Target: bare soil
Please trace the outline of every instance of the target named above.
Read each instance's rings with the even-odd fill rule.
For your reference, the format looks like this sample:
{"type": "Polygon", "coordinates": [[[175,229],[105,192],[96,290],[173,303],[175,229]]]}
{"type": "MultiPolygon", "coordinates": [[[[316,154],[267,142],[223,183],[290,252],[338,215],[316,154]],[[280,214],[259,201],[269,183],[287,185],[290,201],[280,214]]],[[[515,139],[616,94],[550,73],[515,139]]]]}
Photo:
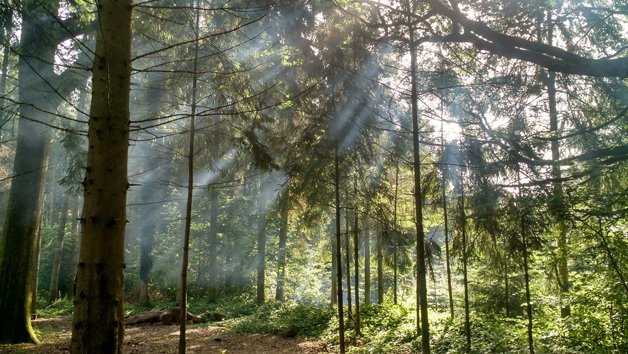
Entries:
{"type": "MultiPolygon", "coordinates": [[[[187,332],[187,353],[220,354],[240,353],[245,354],[304,353],[311,354],[328,352],[321,341],[312,341],[300,336],[290,339],[264,334],[252,334],[246,335],[230,332],[222,327],[203,327],[196,325],[189,325],[187,332]]],[[[33,327],[40,332],[38,336],[42,343],[38,345],[30,344],[0,345],[0,353],[64,354],[69,353],[71,332],[71,320],[69,316],[59,316],[51,318],[40,318],[33,321],[33,327]]],[[[176,353],[178,349],[179,333],[179,326],[164,326],[159,323],[131,326],[127,327],[125,333],[124,354],[143,354],[176,353]]]]}

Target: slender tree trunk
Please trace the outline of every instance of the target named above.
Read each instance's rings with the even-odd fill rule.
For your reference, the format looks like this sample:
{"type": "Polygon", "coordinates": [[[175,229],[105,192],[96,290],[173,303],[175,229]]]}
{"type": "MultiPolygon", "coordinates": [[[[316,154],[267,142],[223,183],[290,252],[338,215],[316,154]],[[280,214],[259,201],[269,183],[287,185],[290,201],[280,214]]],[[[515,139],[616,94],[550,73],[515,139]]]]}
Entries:
{"type": "Polygon", "coordinates": [[[54,223],[54,212],[55,198],[55,194],[56,190],[54,182],[51,182],[51,186],[49,196],[49,201],[48,208],[49,206],[48,215],[48,227],[53,227],[54,223]]]}
{"type": "Polygon", "coordinates": [[[465,199],[464,190],[464,175],[461,171],[461,188],[460,203],[461,223],[460,227],[462,236],[462,244],[463,270],[464,292],[465,314],[465,334],[466,338],[467,348],[470,348],[471,344],[470,322],[469,315],[469,306],[468,283],[467,260],[467,246],[466,223],[466,216],[464,200],[465,199]]]}
{"type": "Polygon", "coordinates": [[[278,263],[279,269],[277,273],[277,281],[276,300],[283,301],[285,300],[284,288],[286,276],[286,254],[288,229],[289,209],[289,190],[287,187],[281,200],[281,223],[279,235],[279,242],[278,263]]]}
{"type": "Polygon", "coordinates": [[[82,217],[80,209],[81,205],[80,201],[80,197],[75,197],[75,205],[72,211],[72,225],[71,223],[72,237],[75,241],[74,246],[70,252],[70,258],[69,265],[70,275],[68,278],[68,282],[66,286],[67,292],[69,298],[74,298],[74,289],[75,279],[77,267],[80,238],[79,219],[83,218],[82,217]]]}
{"type": "MultiPolygon", "coordinates": [[[[187,195],[184,242],[182,258],[181,277],[181,290],[182,298],[180,319],[179,317],[180,330],[178,352],[180,354],[185,354],[186,350],[187,301],[187,278],[188,272],[189,250],[193,198],[194,178],[194,153],[196,125],[197,91],[198,74],[199,34],[200,12],[198,7],[195,12],[196,19],[195,22],[195,32],[196,36],[192,77],[192,96],[190,122],[190,137],[188,155],[188,191],[187,195]]],[[[190,3],[192,8],[196,7],[194,0],[190,3]]]]}
{"type": "Polygon", "coordinates": [[[384,286],[383,263],[383,253],[382,240],[381,235],[378,235],[377,242],[377,271],[378,293],[378,304],[384,304],[384,286]]]}
{"type": "MultiPolygon", "coordinates": [[[[519,209],[521,214],[521,231],[523,247],[524,265],[524,275],[526,294],[526,306],[528,321],[527,331],[528,337],[529,350],[530,354],[534,354],[533,330],[532,307],[531,297],[529,285],[529,273],[528,258],[527,239],[526,230],[525,217],[522,205],[519,205],[519,209]]],[[[522,203],[522,194],[521,187],[519,187],[519,203],[522,203]]],[[[517,170],[517,178],[518,182],[520,181],[519,172],[517,170]]]]}
{"type": "Polygon", "coordinates": [[[509,296],[510,298],[509,291],[509,281],[508,260],[508,255],[506,254],[504,258],[504,277],[505,283],[506,309],[506,317],[510,319],[510,305],[509,296]]]}
{"type": "MultiPolygon", "coordinates": [[[[208,301],[215,301],[217,298],[217,284],[218,266],[217,261],[218,239],[218,210],[219,190],[213,185],[210,189],[210,219],[209,240],[208,275],[208,301]]],[[[220,139],[220,118],[216,117],[214,123],[215,131],[213,135],[213,142],[212,159],[215,167],[219,159],[220,139]]],[[[218,172],[216,167],[213,169],[218,172]]]]}
{"type": "MultiPolygon", "coordinates": [[[[355,310],[355,326],[356,336],[361,335],[360,330],[360,312],[359,289],[359,242],[358,237],[359,233],[358,226],[358,214],[357,203],[354,202],[354,228],[353,232],[354,252],[354,261],[355,267],[354,276],[355,310]]],[[[354,193],[357,201],[357,176],[355,179],[355,184],[354,193]]]]}
{"type": "Polygon", "coordinates": [[[370,252],[370,232],[369,228],[370,228],[368,219],[365,215],[363,220],[363,224],[364,236],[363,234],[364,242],[364,248],[365,268],[364,275],[365,303],[370,305],[371,301],[371,289],[370,252]]]}
{"type": "Polygon", "coordinates": [[[92,95],[88,136],[89,143],[86,172],[84,183],[85,195],[83,211],[84,215],[74,303],[71,349],[71,354],[121,354],[123,350],[124,326],[124,303],[123,280],[125,264],[124,251],[126,216],[126,199],[128,184],[127,173],[130,117],[129,108],[131,65],[131,37],[133,0],[99,0],[97,4],[98,10],[97,38],[93,68],[92,95]]]}
{"type": "MultiPolygon", "coordinates": [[[[6,85],[6,79],[8,76],[8,67],[10,51],[10,45],[5,45],[3,50],[2,71],[2,76],[0,79],[0,92],[3,96],[7,94],[6,85]]],[[[10,112],[6,109],[5,104],[2,104],[2,108],[0,114],[0,146],[4,141],[2,131],[2,129],[7,122],[10,116],[10,112]]],[[[8,43],[13,34],[13,30],[11,24],[7,24],[5,28],[5,41],[8,43]]]]}
{"type": "Polygon", "coordinates": [[[349,228],[350,220],[349,216],[348,195],[348,191],[346,194],[345,221],[345,255],[346,263],[345,267],[346,275],[347,293],[347,297],[348,313],[352,315],[352,311],[351,276],[351,271],[350,254],[351,256],[350,247],[350,226],[349,228]]]}
{"type": "MultiPolygon", "coordinates": [[[[140,237],[140,263],[139,272],[140,280],[139,305],[145,308],[149,306],[148,288],[150,283],[154,259],[153,250],[155,243],[155,239],[154,235],[156,231],[156,215],[159,211],[160,205],[153,203],[155,199],[159,197],[156,189],[151,184],[151,180],[142,187],[140,194],[140,198],[141,204],[139,225],[140,237]]],[[[150,171],[154,170],[158,167],[156,159],[151,158],[146,165],[146,170],[150,171]]]]}
{"type": "Polygon", "coordinates": [[[265,190],[265,178],[260,177],[260,188],[258,204],[259,225],[258,228],[258,244],[257,267],[257,302],[265,302],[265,283],[266,249],[266,198],[267,194],[265,190]]]}
{"type": "Polygon", "coordinates": [[[338,145],[338,141],[336,138],[335,145],[334,161],[335,167],[335,200],[336,222],[336,263],[338,268],[337,271],[337,298],[339,322],[339,339],[340,353],[345,354],[344,316],[343,313],[343,296],[342,277],[341,246],[341,235],[340,212],[340,187],[339,166],[338,145]]]}
{"type": "MultiPolygon", "coordinates": [[[[397,234],[395,233],[394,241],[393,256],[393,269],[394,273],[393,280],[393,290],[394,302],[395,306],[398,302],[397,296],[398,290],[397,291],[398,280],[398,276],[397,272],[398,266],[397,234]]],[[[396,232],[397,222],[397,212],[398,190],[398,178],[399,170],[398,161],[396,161],[395,189],[394,209],[393,222],[393,228],[396,232]]]]}
{"type": "MultiPolygon", "coordinates": [[[[443,209],[444,218],[445,246],[446,269],[447,277],[447,285],[449,304],[450,316],[453,320],[454,317],[454,307],[452,291],[452,286],[450,264],[450,255],[448,235],[449,234],[448,223],[447,203],[446,192],[446,188],[445,167],[441,165],[442,181],[442,187],[443,209]]],[[[441,116],[441,156],[444,156],[444,145],[445,145],[443,129],[443,121],[441,116]]],[[[442,101],[441,103],[441,113],[442,111],[442,101]]]]}
{"type": "Polygon", "coordinates": [[[331,305],[337,305],[337,276],[338,272],[337,253],[337,249],[338,249],[335,237],[332,237],[331,243],[332,251],[332,258],[331,281],[331,305]]]}
{"type": "Polygon", "coordinates": [[[410,34],[411,68],[412,85],[411,83],[411,96],[413,135],[414,166],[415,178],[414,184],[415,194],[416,226],[417,281],[417,311],[420,311],[420,316],[417,316],[417,333],[421,332],[422,340],[422,345],[421,349],[424,354],[430,354],[430,337],[428,313],[427,302],[427,289],[425,259],[425,252],[422,207],[421,172],[420,167],[420,149],[418,119],[417,84],[416,61],[416,43],[414,39],[414,29],[410,24],[409,28],[410,34]]]}
{"type": "Polygon", "coordinates": [[[48,302],[51,303],[57,300],[57,296],[59,288],[59,275],[63,250],[63,246],[66,229],[66,225],[69,206],[69,197],[70,199],[69,191],[66,191],[63,198],[60,221],[58,229],[53,262],[48,298],[48,302]]]}

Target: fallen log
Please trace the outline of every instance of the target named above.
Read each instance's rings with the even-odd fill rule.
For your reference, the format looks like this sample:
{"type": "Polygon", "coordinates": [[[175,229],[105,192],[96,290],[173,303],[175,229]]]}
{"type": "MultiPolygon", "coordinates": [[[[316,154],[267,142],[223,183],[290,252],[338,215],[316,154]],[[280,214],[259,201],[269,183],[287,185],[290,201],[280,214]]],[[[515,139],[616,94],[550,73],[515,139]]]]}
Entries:
{"type": "MultiPolygon", "coordinates": [[[[160,322],[164,325],[175,324],[179,322],[181,311],[181,307],[173,307],[169,308],[163,308],[145,312],[138,313],[125,318],[125,326],[149,323],[155,323],[160,322]]],[[[204,316],[197,316],[187,312],[187,320],[193,323],[200,323],[205,321],[204,316]]]]}

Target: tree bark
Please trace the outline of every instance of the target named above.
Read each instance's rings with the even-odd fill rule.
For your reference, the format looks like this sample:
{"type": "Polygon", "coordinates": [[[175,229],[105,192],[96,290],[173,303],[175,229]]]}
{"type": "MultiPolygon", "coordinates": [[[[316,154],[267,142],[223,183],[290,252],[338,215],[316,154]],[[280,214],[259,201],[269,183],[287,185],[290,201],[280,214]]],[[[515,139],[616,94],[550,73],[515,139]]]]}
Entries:
{"type": "Polygon", "coordinates": [[[57,300],[57,298],[59,287],[59,275],[63,250],[64,237],[65,237],[70,195],[68,190],[66,192],[63,199],[61,213],[60,221],[58,229],[53,262],[51,279],[50,281],[48,302],[52,303],[57,300]]]}
{"type": "Polygon", "coordinates": [[[344,316],[343,313],[343,297],[342,276],[341,245],[341,233],[340,210],[340,186],[339,167],[338,144],[338,139],[336,139],[335,144],[334,162],[335,172],[335,191],[336,235],[336,263],[338,268],[337,271],[337,299],[339,322],[339,347],[341,354],[345,354],[344,316]]]}
{"type": "Polygon", "coordinates": [[[92,95],[88,135],[89,144],[84,188],[85,194],[83,212],[81,245],[77,272],[72,331],[71,354],[122,354],[124,333],[123,282],[125,264],[124,251],[126,216],[126,200],[128,185],[127,172],[129,137],[129,103],[131,68],[131,36],[133,0],[99,0],[97,4],[98,12],[97,38],[93,68],[92,95]]]}
{"type": "Polygon", "coordinates": [[[371,289],[370,252],[370,227],[369,222],[367,217],[365,216],[363,220],[363,226],[364,236],[363,235],[364,244],[365,271],[364,273],[365,303],[370,305],[371,301],[371,289]]]}
{"type": "MultiPolygon", "coordinates": [[[[212,186],[210,189],[210,214],[209,245],[208,270],[208,301],[215,301],[217,297],[217,280],[218,268],[217,264],[218,234],[218,207],[219,193],[218,189],[212,186]]],[[[216,117],[214,123],[216,130],[213,135],[213,143],[212,158],[215,165],[219,159],[220,135],[219,117],[216,117]]]]}
{"type": "Polygon", "coordinates": [[[383,253],[382,240],[381,235],[378,235],[377,240],[377,272],[378,294],[378,304],[384,304],[384,286],[383,263],[383,253]]]}
{"type": "Polygon", "coordinates": [[[467,260],[467,248],[466,225],[466,216],[464,198],[465,198],[464,191],[464,174],[461,172],[460,180],[461,186],[460,204],[461,222],[460,229],[462,236],[462,247],[463,269],[464,296],[465,312],[465,332],[467,348],[470,348],[471,344],[470,322],[469,315],[469,304],[468,283],[467,260]]]}
{"type": "Polygon", "coordinates": [[[260,184],[258,206],[259,223],[258,228],[258,243],[257,266],[257,302],[265,302],[265,288],[266,244],[266,200],[267,194],[265,190],[265,178],[260,176],[260,184]]]}
{"type": "Polygon", "coordinates": [[[421,349],[424,354],[430,354],[430,337],[427,302],[427,289],[425,259],[425,253],[422,206],[421,174],[420,165],[420,149],[418,119],[417,84],[417,75],[416,68],[417,64],[416,51],[416,43],[414,37],[414,29],[412,25],[409,26],[410,37],[411,71],[411,98],[413,134],[414,179],[416,222],[416,243],[417,265],[417,312],[420,311],[420,316],[417,316],[417,334],[421,331],[422,341],[422,345],[421,349]]]}
{"type": "Polygon", "coordinates": [[[35,255],[33,258],[33,269],[34,275],[32,281],[32,291],[31,318],[37,318],[36,311],[38,300],[38,277],[40,264],[41,248],[41,236],[42,228],[40,223],[37,235],[35,255]]]}
{"type": "MultiPolygon", "coordinates": [[[[199,42],[199,30],[200,12],[198,7],[195,12],[195,28],[196,40],[194,43],[194,56],[192,78],[192,96],[190,122],[190,128],[188,156],[188,177],[185,226],[181,270],[181,292],[182,298],[180,310],[181,310],[179,321],[180,327],[178,354],[185,354],[186,350],[187,298],[187,283],[189,256],[189,250],[193,200],[194,178],[194,167],[195,143],[197,98],[198,66],[199,42]]],[[[194,0],[190,3],[192,8],[196,7],[194,0]]]]}
{"type": "Polygon", "coordinates": [[[81,213],[81,209],[80,197],[75,197],[75,205],[72,211],[72,224],[71,229],[72,235],[71,237],[75,239],[75,245],[70,252],[70,258],[69,265],[70,275],[68,278],[68,282],[66,285],[67,293],[68,297],[73,298],[74,296],[74,288],[76,272],[77,268],[78,256],[80,240],[80,223],[78,222],[82,217],[81,213]]]}
{"type": "Polygon", "coordinates": [[[286,188],[281,199],[281,216],[279,238],[278,266],[277,279],[276,300],[283,301],[285,300],[285,295],[284,291],[286,275],[286,253],[288,229],[289,205],[289,189],[286,188]]]}
{"type": "MultiPolygon", "coordinates": [[[[397,263],[398,259],[397,241],[396,234],[393,243],[394,247],[393,248],[393,296],[395,306],[398,302],[397,295],[397,286],[398,282],[397,271],[398,267],[397,263]]],[[[399,168],[398,161],[396,161],[395,189],[394,209],[393,222],[393,228],[396,232],[397,222],[397,213],[398,191],[398,180],[399,168]]]]}
{"type": "Polygon", "coordinates": [[[58,98],[50,92],[48,83],[53,81],[54,73],[50,64],[54,62],[54,52],[57,44],[53,39],[41,34],[40,16],[47,18],[41,6],[34,1],[25,1],[22,8],[23,12],[18,70],[20,110],[17,147],[16,147],[14,168],[2,238],[0,242],[0,313],[5,314],[0,324],[0,343],[38,342],[30,324],[33,286],[34,269],[33,262],[37,252],[37,235],[41,222],[44,197],[44,189],[51,138],[50,128],[36,121],[50,122],[54,117],[41,112],[54,112],[58,98]]]}
{"type": "MultiPolygon", "coordinates": [[[[355,311],[355,326],[356,336],[361,336],[360,321],[360,312],[359,289],[359,241],[358,237],[359,233],[358,226],[358,214],[357,203],[354,202],[354,228],[353,232],[354,252],[354,266],[355,264],[354,273],[355,311]]],[[[356,186],[354,189],[355,198],[357,198],[357,176],[355,182],[356,186]]]]}
{"type": "MultiPolygon", "coordinates": [[[[521,215],[521,234],[523,247],[524,267],[525,295],[526,294],[526,306],[528,322],[527,330],[529,350],[530,354],[534,354],[534,347],[532,327],[533,327],[531,294],[529,284],[529,274],[528,255],[525,216],[522,205],[521,204],[523,199],[521,187],[519,187],[519,211],[521,215]]],[[[517,180],[520,185],[520,173],[517,169],[517,180]]]]}
{"type": "Polygon", "coordinates": [[[346,275],[347,293],[347,297],[348,313],[352,315],[352,305],[351,282],[351,266],[350,259],[351,255],[350,248],[350,223],[348,201],[348,193],[346,193],[345,220],[345,269],[346,275]]]}
{"type": "Polygon", "coordinates": [[[337,254],[337,248],[336,238],[332,237],[331,243],[332,251],[332,257],[331,280],[331,305],[333,306],[338,304],[337,297],[337,285],[338,287],[337,278],[338,271],[337,254]]]}

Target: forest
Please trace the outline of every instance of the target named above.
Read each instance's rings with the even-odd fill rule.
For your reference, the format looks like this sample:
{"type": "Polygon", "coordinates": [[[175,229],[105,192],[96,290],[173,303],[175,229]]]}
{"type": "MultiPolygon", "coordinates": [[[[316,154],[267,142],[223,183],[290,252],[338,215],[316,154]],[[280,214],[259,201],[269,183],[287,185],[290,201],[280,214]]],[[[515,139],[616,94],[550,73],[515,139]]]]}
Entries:
{"type": "Polygon", "coordinates": [[[149,353],[628,353],[628,186],[628,72],[628,3],[618,0],[108,0],[0,0],[0,314],[0,352],[96,354],[149,353]],[[157,324],[133,323],[149,315],[157,324]]]}

